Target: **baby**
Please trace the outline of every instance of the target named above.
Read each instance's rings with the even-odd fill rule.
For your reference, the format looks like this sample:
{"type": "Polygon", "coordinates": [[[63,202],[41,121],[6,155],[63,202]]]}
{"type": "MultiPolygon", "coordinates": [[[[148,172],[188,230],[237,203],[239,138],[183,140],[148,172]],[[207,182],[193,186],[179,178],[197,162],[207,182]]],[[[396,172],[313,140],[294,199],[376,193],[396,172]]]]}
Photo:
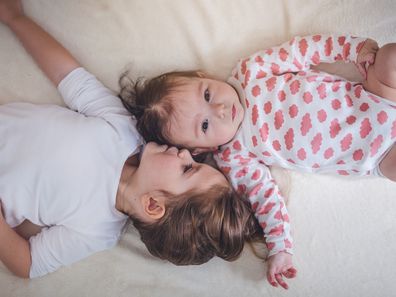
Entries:
{"type": "Polygon", "coordinates": [[[296,37],[280,46],[258,52],[238,63],[227,83],[217,80],[200,71],[175,72],[164,74],[150,80],[132,85],[125,84],[120,96],[126,107],[138,118],[137,129],[145,139],[187,148],[195,154],[215,151],[215,160],[237,190],[247,195],[264,232],[269,253],[267,278],[272,285],[287,288],[282,276],[294,278],[296,271],[292,263],[292,241],[288,214],[281,194],[267,166],[278,166],[303,172],[383,176],[396,182],[396,150],[394,145],[396,136],[396,44],[387,44],[379,49],[374,40],[349,36],[316,35],[303,37],[296,37]],[[331,63],[336,61],[354,62],[365,78],[364,82],[352,82],[328,73],[312,70],[310,66],[325,62],[331,63]]]}

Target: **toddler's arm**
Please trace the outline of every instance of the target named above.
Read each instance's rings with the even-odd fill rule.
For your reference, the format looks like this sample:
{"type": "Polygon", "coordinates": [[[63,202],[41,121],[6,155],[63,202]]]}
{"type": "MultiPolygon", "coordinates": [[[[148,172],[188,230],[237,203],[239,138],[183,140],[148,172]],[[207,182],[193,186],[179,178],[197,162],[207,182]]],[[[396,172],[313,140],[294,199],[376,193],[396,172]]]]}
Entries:
{"type": "Polygon", "coordinates": [[[59,43],[39,26],[23,13],[22,6],[20,0],[0,0],[0,20],[11,29],[21,42],[27,51],[34,59],[38,65],[52,82],[57,86],[64,77],[74,69],[80,66],[74,57],[59,43]]]}
{"type": "Polygon", "coordinates": [[[32,278],[44,275],[54,271],[63,266],[71,264],[95,252],[110,247],[108,241],[105,243],[93,237],[89,237],[77,231],[61,226],[53,226],[49,228],[41,228],[39,233],[30,237],[29,240],[23,238],[13,229],[8,225],[4,218],[0,201],[0,261],[3,262],[8,269],[17,276],[25,278],[32,278]]]}
{"type": "MultiPolygon", "coordinates": [[[[107,120],[114,115],[129,115],[119,99],[107,88],[100,83],[93,75],[82,69],[78,61],[58,42],[50,35],[28,17],[23,12],[20,0],[0,0],[0,21],[7,25],[15,34],[19,39],[28,52],[47,76],[57,87],[63,98],[66,105],[70,108],[88,116],[102,117],[107,120]]],[[[137,134],[134,130],[129,132],[137,134]]],[[[117,126],[117,122],[112,124],[117,126]]]]}
{"type": "Polygon", "coordinates": [[[24,239],[20,236],[7,224],[5,220],[2,212],[1,203],[0,204],[0,259],[11,272],[20,277],[27,278],[29,277],[31,262],[30,247],[28,241],[24,239]]]}

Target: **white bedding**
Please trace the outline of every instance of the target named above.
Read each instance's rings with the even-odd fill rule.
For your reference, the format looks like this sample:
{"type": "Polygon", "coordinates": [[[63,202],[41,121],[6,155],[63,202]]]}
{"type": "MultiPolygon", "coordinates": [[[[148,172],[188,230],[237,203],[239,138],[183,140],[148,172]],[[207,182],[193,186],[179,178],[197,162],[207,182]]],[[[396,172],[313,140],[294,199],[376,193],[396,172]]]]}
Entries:
{"type": "MultiPolygon", "coordinates": [[[[98,296],[266,296],[321,297],[346,296],[351,297],[396,296],[396,184],[379,178],[364,178],[356,179],[293,173],[278,171],[283,191],[289,192],[288,208],[291,217],[295,243],[295,263],[299,271],[297,278],[289,282],[290,288],[287,292],[271,287],[265,280],[266,264],[255,257],[247,245],[241,258],[232,264],[216,258],[201,266],[178,267],[151,257],[133,229],[129,228],[117,248],[96,254],[82,261],[43,278],[30,281],[15,278],[0,263],[0,296],[98,296]]],[[[347,33],[376,39],[379,43],[396,42],[396,0],[336,0],[272,0],[167,0],[83,0],[30,0],[24,2],[27,13],[63,43],[81,62],[85,67],[112,89],[117,90],[118,76],[128,68],[134,76],[149,76],[166,71],[196,68],[204,69],[225,79],[238,59],[260,49],[278,44],[294,36],[318,33],[347,33]]],[[[63,104],[55,89],[40,71],[6,27],[0,25],[0,103],[18,101],[63,104]]],[[[359,78],[353,68],[338,64],[325,68],[353,79],[359,78]]]]}

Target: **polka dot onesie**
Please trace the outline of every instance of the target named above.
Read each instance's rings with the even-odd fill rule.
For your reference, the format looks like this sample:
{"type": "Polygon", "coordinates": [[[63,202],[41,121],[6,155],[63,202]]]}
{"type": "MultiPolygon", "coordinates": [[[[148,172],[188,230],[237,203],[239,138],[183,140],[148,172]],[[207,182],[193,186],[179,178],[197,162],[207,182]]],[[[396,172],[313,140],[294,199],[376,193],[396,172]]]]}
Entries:
{"type": "Polygon", "coordinates": [[[364,90],[361,83],[347,81],[341,77],[313,70],[309,67],[324,62],[330,63],[337,61],[356,62],[357,56],[366,39],[345,36],[315,35],[316,36],[298,37],[282,45],[262,51],[240,61],[228,82],[237,90],[245,111],[245,116],[240,128],[232,141],[222,146],[215,158],[219,166],[228,177],[235,188],[247,194],[265,235],[270,256],[282,251],[292,253],[292,241],[288,214],[281,194],[267,167],[273,165],[304,172],[333,173],[344,175],[374,175],[379,163],[396,141],[396,104],[390,101],[372,94],[364,90]]]}

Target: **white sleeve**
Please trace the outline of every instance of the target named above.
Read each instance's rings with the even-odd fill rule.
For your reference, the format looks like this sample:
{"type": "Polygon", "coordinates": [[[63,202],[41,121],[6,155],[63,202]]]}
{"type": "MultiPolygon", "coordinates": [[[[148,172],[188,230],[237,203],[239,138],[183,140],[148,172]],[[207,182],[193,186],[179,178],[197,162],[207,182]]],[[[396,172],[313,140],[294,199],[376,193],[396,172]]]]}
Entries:
{"type": "Polygon", "coordinates": [[[39,277],[56,270],[63,266],[69,265],[88,256],[97,251],[104,249],[95,239],[90,238],[80,233],[67,228],[63,226],[55,226],[48,228],[44,228],[40,233],[35,236],[31,237],[29,241],[30,245],[32,263],[29,276],[31,278],[39,277]]]}
{"type": "Polygon", "coordinates": [[[81,67],[79,67],[70,72],[58,85],[58,89],[65,103],[69,108],[85,115],[106,118],[107,115],[129,115],[129,112],[126,110],[121,101],[111,90],[106,87],[93,75],[81,67]]]}
{"type": "Polygon", "coordinates": [[[111,90],[104,86],[101,82],[97,80],[95,76],[88,72],[84,68],[80,67],[70,72],[58,85],[58,89],[66,104],[69,108],[89,117],[99,117],[103,119],[113,127],[121,135],[124,140],[126,139],[131,147],[137,147],[143,143],[143,139],[139,134],[136,128],[136,119],[126,110],[121,101],[111,90]]]}

